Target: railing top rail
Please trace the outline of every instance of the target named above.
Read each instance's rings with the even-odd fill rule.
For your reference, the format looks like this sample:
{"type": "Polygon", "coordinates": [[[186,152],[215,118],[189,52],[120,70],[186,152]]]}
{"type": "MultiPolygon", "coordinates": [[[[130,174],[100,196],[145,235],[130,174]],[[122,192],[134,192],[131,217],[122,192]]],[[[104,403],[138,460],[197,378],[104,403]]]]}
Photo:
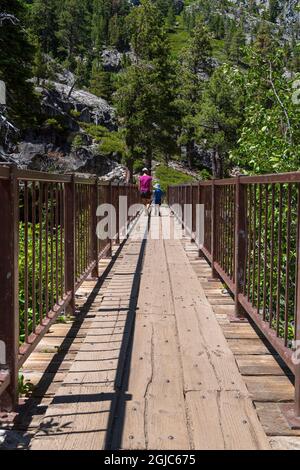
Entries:
{"type": "Polygon", "coordinates": [[[74,181],[76,184],[91,185],[95,184],[98,180],[98,178],[94,176],[89,177],[89,178],[78,176],[76,175],[74,179],[74,181]]]}
{"type": "Polygon", "coordinates": [[[52,183],[56,183],[60,182],[63,183],[67,183],[71,182],[72,175],[62,175],[50,173],[34,171],[30,170],[22,170],[18,169],[16,172],[16,176],[18,180],[27,181],[39,181],[52,183]]]}
{"type": "Polygon", "coordinates": [[[70,183],[74,177],[74,183],[90,185],[98,183],[100,187],[101,186],[108,186],[110,185],[114,187],[136,187],[135,184],[104,181],[98,177],[93,175],[86,177],[78,175],[68,174],[57,174],[24,169],[18,169],[14,164],[4,163],[5,164],[0,163],[0,180],[6,180],[10,178],[11,168],[16,168],[15,174],[18,180],[20,181],[54,183],[70,183]]]}
{"type": "Polygon", "coordinates": [[[267,183],[295,183],[300,182],[300,171],[298,172],[294,172],[278,174],[271,174],[255,176],[244,176],[240,178],[240,182],[243,184],[267,183]]]}
{"type": "MultiPolygon", "coordinates": [[[[214,184],[218,186],[231,185],[235,185],[239,178],[240,184],[264,184],[287,183],[300,183],[300,171],[297,172],[292,172],[273,174],[246,176],[242,175],[238,177],[235,177],[223,179],[214,179],[202,181],[192,184],[198,184],[201,186],[210,186],[214,184]]],[[[182,187],[191,186],[187,183],[179,185],[171,185],[170,188],[182,187]]]]}

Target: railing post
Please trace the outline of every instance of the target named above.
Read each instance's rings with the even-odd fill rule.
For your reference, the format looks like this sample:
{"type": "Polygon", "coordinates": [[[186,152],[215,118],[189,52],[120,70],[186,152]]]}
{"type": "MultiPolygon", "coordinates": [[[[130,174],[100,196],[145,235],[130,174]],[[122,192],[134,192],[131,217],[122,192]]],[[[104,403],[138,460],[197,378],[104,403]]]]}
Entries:
{"type": "Polygon", "coordinates": [[[71,299],[67,309],[71,314],[75,314],[75,261],[75,224],[76,212],[75,189],[75,176],[71,175],[71,182],[65,184],[65,216],[64,220],[65,232],[65,292],[70,295],[71,299]]]}
{"type": "Polygon", "coordinates": [[[215,266],[216,244],[217,239],[216,226],[216,192],[215,179],[213,179],[211,189],[212,189],[211,194],[212,199],[211,208],[212,208],[211,215],[211,252],[212,260],[211,264],[212,270],[212,277],[213,279],[218,278],[218,274],[216,270],[215,271],[215,266]]]}
{"type": "Polygon", "coordinates": [[[193,184],[191,182],[190,187],[190,195],[191,213],[191,243],[194,243],[195,241],[195,236],[194,225],[195,219],[194,200],[193,196],[194,196],[193,184]]]}
{"type": "Polygon", "coordinates": [[[244,275],[246,250],[247,215],[246,204],[246,186],[241,184],[241,178],[239,175],[236,179],[235,209],[235,278],[235,290],[234,294],[235,300],[235,314],[231,319],[231,321],[247,321],[245,317],[244,311],[239,302],[239,294],[242,293],[244,279],[244,275]]]}
{"type": "MultiPolygon", "coordinates": [[[[108,232],[109,241],[108,242],[109,246],[107,254],[107,258],[111,258],[112,256],[112,229],[111,231],[112,223],[112,218],[113,216],[111,210],[110,213],[110,218],[111,220],[109,221],[110,225],[108,232]]],[[[112,205],[112,184],[110,181],[107,190],[107,204],[112,205]]]]}
{"type": "Polygon", "coordinates": [[[91,210],[92,215],[91,222],[91,244],[92,260],[96,260],[96,265],[92,271],[91,276],[97,278],[99,277],[99,270],[98,249],[97,226],[97,218],[96,213],[97,215],[98,201],[98,186],[99,182],[97,177],[95,184],[94,183],[92,193],[91,210]]]}
{"type": "MultiPolygon", "coordinates": [[[[201,183],[198,183],[198,189],[197,204],[200,205],[201,205],[201,183]]],[[[200,247],[199,245],[199,247],[198,254],[199,258],[203,258],[203,253],[200,247]]],[[[196,212],[196,221],[199,216],[198,212],[197,214],[196,212]]],[[[200,240],[199,239],[198,242],[198,246],[200,242],[200,240]]],[[[197,229],[200,229],[200,227],[197,227],[197,229]]],[[[200,221],[199,222],[200,224],[200,221]]],[[[205,227],[204,228],[205,230],[205,227]]],[[[200,234],[199,235],[200,237],[200,234]]]]}
{"type": "Polygon", "coordinates": [[[116,244],[119,245],[120,243],[120,184],[119,182],[116,188],[116,232],[117,230],[116,244]]]}
{"type": "Polygon", "coordinates": [[[298,361],[295,365],[295,415],[298,419],[298,427],[300,427],[300,356],[300,294],[300,183],[298,186],[298,199],[297,206],[298,204],[297,213],[297,267],[296,300],[296,310],[295,325],[296,329],[295,334],[296,346],[296,350],[298,357],[298,361]]]}
{"type": "Polygon", "coordinates": [[[16,407],[18,400],[18,361],[19,339],[19,284],[18,274],[19,240],[19,193],[18,182],[16,172],[16,167],[11,167],[9,180],[0,181],[1,194],[0,217],[2,228],[0,231],[0,294],[1,302],[0,325],[0,341],[3,342],[5,357],[0,358],[0,368],[8,370],[10,377],[10,382],[7,388],[1,397],[0,404],[1,409],[7,411],[11,411],[16,407]]]}
{"type": "Polygon", "coordinates": [[[186,195],[186,188],[185,184],[182,188],[182,230],[186,229],[185,228],[185,213],[186,195]]]}
{"type": "Polygon", "coordinates": [[[296,295],[295,318],[295,349],[293,362],[294,364],[295,386],[295,401],[293,405],[289,404],[282,404],[280,408],[284,415],[291,429],[300,429],[300,183],[298,186],[297,216],[297,254],[296,258],[297,262],[296,273],[296,295]]]}

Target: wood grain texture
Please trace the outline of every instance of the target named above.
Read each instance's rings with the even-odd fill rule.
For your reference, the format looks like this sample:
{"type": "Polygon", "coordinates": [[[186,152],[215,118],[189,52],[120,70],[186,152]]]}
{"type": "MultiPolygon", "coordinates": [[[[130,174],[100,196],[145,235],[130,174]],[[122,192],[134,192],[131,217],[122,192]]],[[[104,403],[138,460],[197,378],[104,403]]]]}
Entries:
{"type": "MultiPolygon", "coordinates": [[[[232,299],[225,293],[219,298],[218,289],[222,286],[218,281],[208,282],[211,274],[205,261],[197,262],[193,246],[187,255],[180,240],[164,240],[161,235],[163,224],[170,220],[172,224],[176,223],[165,208],[162,218],[152,218],[152,223],[160,235],[157,239],[127,241],[105,285],[97,294],[87,313],[88,318],[79,334],[69,345],[73,354],[70,368],[60,381],[32,442],[31,449],[147,449],[177,450],[200,449],[269,449],[270,445],[252,403],[251,397],[211,304],[223,315],[232,309],[232,299]],[[209,293],[207,297],[201,283],[203,278],[209,293]],[[192,262],[200,270],[196,274],[192,262]]],[[[54,335],[47,347],[62,348],[64,327],[54,327],[54,335]]],[[[149,221],[142,215],[136,227],[137,233],[143,234],[149,221]]],[[[245,341],[256,341],[249,329],[244,324],[245,341]]],[[[88,285],[84,285],[83,296],[88,294],[88,285]]],[[[261,346],[258,354],[267,354],[261,346]]],[[[235,335],[228,329],[228,335],[235,335]]]]}

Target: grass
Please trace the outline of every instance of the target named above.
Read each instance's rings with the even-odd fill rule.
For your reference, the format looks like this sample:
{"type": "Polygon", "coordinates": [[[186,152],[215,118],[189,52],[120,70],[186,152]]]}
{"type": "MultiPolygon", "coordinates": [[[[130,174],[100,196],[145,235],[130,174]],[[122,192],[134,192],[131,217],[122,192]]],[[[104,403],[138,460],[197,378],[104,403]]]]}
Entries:
{"type": "Polygon", "coordinates": [[[180,15],[176,17],[176,22],[180,25],[178,26],[174,26],[174,30],[173,31],[169,33],[169,41],[171,49],[171,53],[174,58],[178,58],[183,48],[186,47],[188,41],[190,37],[189,33],[185,28],[184,24],[183,17],[184,16],[180,15]]]}
{"type": "MultiPolygon", "coordinates": [[[[176,22],[179,26],[174,26],[173,31],[170,31],[168,35],[171,49],[171,53],[174,58],[178,59],[182,50],[186,47],[188,42],[190,38],[190,33],[186,30],[184,22],[183,14],[176,17],[176,22]]],[[[226,55],[225,48],[224,40],[218,39],[212,39],[213,56],[222,63],[228,60],[226,55]]],[[[189,0],[191,1],[186,2],[186,6],[194,2],[194,0],[189,0]]]]}
{"type": "Polygon", "coordinates": [[[176,185],[195,182],[195,179],[191,176],[186,174],[172,168],[162,165],[156,168],[156,178],[159,182],[163,191],[166,192],[169,185],[176,185]]]}

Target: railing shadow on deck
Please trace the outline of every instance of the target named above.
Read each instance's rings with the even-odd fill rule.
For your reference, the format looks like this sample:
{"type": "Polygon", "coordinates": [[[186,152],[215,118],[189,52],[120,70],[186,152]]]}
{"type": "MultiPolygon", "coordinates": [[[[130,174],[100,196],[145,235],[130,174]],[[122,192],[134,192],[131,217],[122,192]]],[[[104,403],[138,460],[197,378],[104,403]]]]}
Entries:
{"type": "MultiPolygon", "coordinates": [[[[19,405],[16,411],[16,415],[12,423],[17,429],[20,428],[25,432],[30,426],[33,416],[46,414],[47,405],[38,408],[45,397],[49,388],[53,382],[53,378],[60,368],[69,352],[71,347],[80,331],[84,321],[89,317],[90,310],[100,291],[104,283],[111,272],[123,249],[127,239],[125,238],[120,244],[112,257],[110,262],[101,275],[92,291],[89,295],[85,304],[78,309],[75,320],[60,346],[59,351],[54,356],[44,371],[42,376],[39,382],[33,391],[33,393],[24,404],[19,405]]],[[[46,433],[57,425],[53,422],[49,421],[46,426],[41,426],[40,430],[46,433]]],[[[105,398],[104,394],[99,394],[102,402],[105,398]]],[[[74,395],[67,398],[74,400],[74,395]]],[[[51,403],[56,402],[54,397],[51,403]]],[[[84,401],[84,397],[81,397],[81,401],[84,401]]]]}
{"type": "Polygon", "coordinates": [[[136,269],[134,276],[130,298],[130,302],[124,332],[129,332],[128,336],[125,334],[123,338],[118,362],[114,388],[115,388],[116,398],[115,402],[111,402],[111,407],[107,429],[105,444],[105,450],[116,450],[120,448],[122,441],[126,407],[126,402],[132,398],[127,392],[129,382],[133,343],[137,305],[145,252],[147,243],[146,237],[142,242],[136,269]]]}
{"type": "MultiPolygon", "coordinates": [[[[124,426],[126,407],[126,402],[133,398],[127,393],[129,383],[134,335],[137,306],[144,260],[145,252],[147,244],[147,236],[144,236],[141,246],[136,268],[132,284],[132,289],[130,295],[130,299],[124,332],[129,332],[128,337],[125,333],[122,340],[114,385],[116,396],[116,401],[112,402],[105,441],[105,450],[118,450],[121,446],[124,426]]],[[[149,218],[145,233],[149,233],[151,218],[149,218]]]]}

